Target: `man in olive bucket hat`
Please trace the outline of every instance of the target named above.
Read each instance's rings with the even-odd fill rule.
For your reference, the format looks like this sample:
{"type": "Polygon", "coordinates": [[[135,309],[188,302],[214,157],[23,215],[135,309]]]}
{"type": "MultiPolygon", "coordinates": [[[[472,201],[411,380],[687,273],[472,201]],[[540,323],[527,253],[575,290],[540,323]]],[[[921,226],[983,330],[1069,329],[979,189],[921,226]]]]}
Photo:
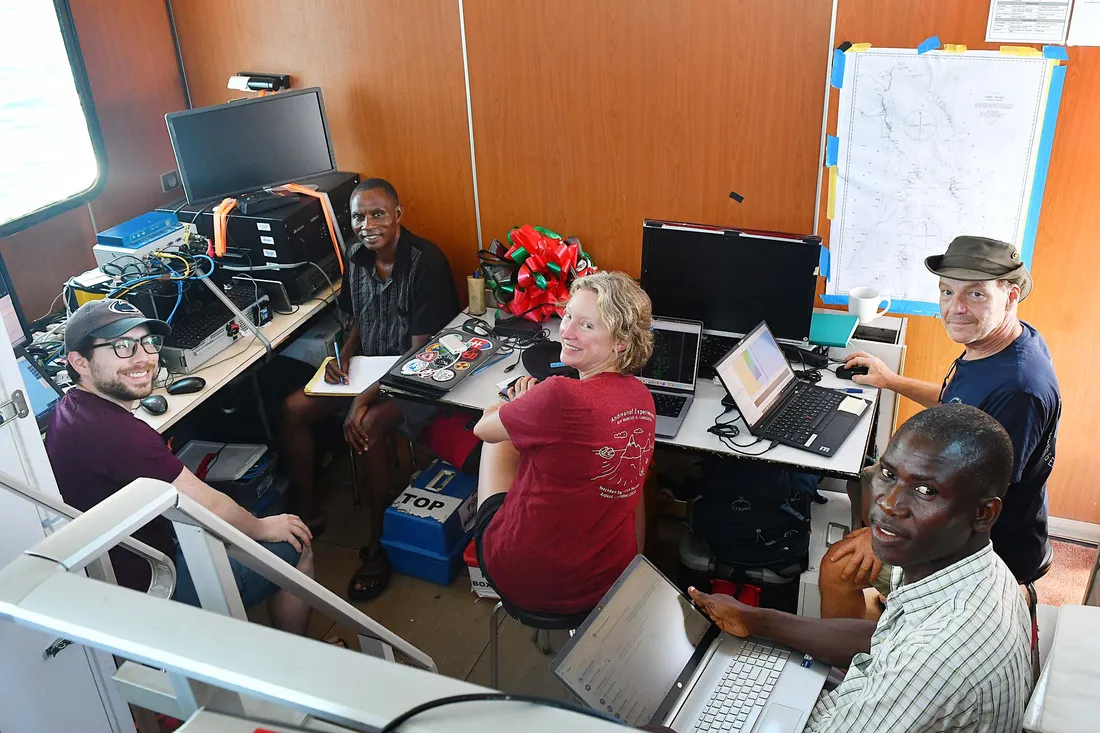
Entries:
{"type": "MultiPolygon", "coordinates": [[[[1052,558],[1048,535],[1046,481],[1054,466],[1056,434],[1061,408],[1060,390],[1047,345],[1036,329],[1018,318],[1017,307],[1032,291],[1032,279],[1015,245],[983,237],[959,235],[950,244],[945,254],[926,258],[925,267],[939,277],[940,313],[950,339],[964,346],[964,352],[951,364],[941,385],[903,377],[889,369],[880,359],[862,351],[848,356],[847,367],[865,366],[869,373],[853,378],[857,383],[894,391],[926,407],[942,403],[962,403],[975,406],[997,419],[1009,433],[1015,450],[1012,482],[1004,498],[1004,509],[991,534],[994,548],[1022,585],[1043,575],[1052,558]]],[[[867,517],[867,477],[862,481],[848,484],[854,509],[862,504],[862,527],[831,548],[821,574],[822,615],[859,616],[868,613],[861,587],[888,588],[889,576],[872,554],[867,517]]]]}

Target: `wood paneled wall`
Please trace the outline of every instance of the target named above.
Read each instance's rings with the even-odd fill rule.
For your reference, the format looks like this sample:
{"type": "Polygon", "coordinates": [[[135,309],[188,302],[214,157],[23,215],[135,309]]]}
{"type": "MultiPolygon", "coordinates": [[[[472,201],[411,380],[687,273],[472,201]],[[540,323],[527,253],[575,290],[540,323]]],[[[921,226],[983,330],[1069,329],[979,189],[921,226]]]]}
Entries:
{"type": "Polygon", "coordinates": [[[96,229],[103,230],[183,194],[162,194],[158,175],[176,167],[163,115],[186,107],[165,4],[151,0],[69,0],[107,152],[108,176],[104,190],[91,203],[94,226],[87,207],[77,208],[0,241],[0,249],[27,317],[33,321],[46,313],[67,278],[95,266],[92,251],[96,229]]]}
{"type": "MultiPolygon", "coordinates": [[[[1100,524],[1100,490],[1091,482],[1100,472],[1100,453],[1092,442],[1100,425],[1100,384],[1092,374],[1091,341],[1100,320],[1100,291],[1096,287],[1095,273],[1100,271],[1100,250],[1095,241],[1100,228],[1100,177],[1100,161],[1100,48],[1072,48],[1033,259],[1034,292],[1020,307],[1020,316],[1041,331],[1052,352],[1064,399],[1055,467],[1049,486],[1051,515],[1100,524]]],[[[912,48],[934,34],[944,43],[962,43],[973,51],[998,47],[983,42],[989,5],[987,0],[839,0],[836,39],[885,47],[912,48]]],[[[949,340],[939,319],[910,317],[906,375],[938,383],[962,348],[949,340]]],[[[904,399],[898,420],[904,420],[920,408],[904,399]]],[[[836,96],[832,94],[830,130],[835,130],[836,96]]]]}
{"type": "MultiPolygon", "coordinates": [[[[602,266],[639,273],[641,219],[651,217],[805,232],[812,227],[831,2],[827,0],[692,0],[465,0],[466,28],[483,234],[501,238],[513,224],[533,221],[582,238],[602,266]],[[746,196],[742,205],[727,198],[731,189],[746,196]]],[[[227,76],[244,69],[291,73],[296,87],[323,86],[338,160],[343,167],[391,179],[403,194],[408,226],[444,247],[459,278],[474,266],[476,233],[458,0],[230,0],[173,0],[186,72],[195,106],[227,101],[227,76]]],[[[1092,241],[1100,227],[1100,181],[1093,174],[1100,161],[1100,49],[1073,48],[1034,258],[1035,291],[1020,312],[1044,334],[1053,351],[1066,402],[1051,493],[1052,515],[1100,523],[1100,502],[1088,479],[1100,471],[1100,454],[1089,444],[1100,412],[1100,389],[1091,378],[1085,342],[1100,315],[1100,299],[1090,275],[1100,267],[1100,249],[1092,241]]],[[[92,206],[100,228],[159,204],[156,174],[172,167],[162,114],[185,106],[174,85],[171,39],[162,2],[71,0],[112,160],[108,189],[92,206]],[[138,41],[126,49],[111,42],[122,23],[138,41]]],[[[839,0],[836,39],[910,48],[931,35],[978,50],[982,43],[989,0],[839,0]]],[[[90,264],[91,225],[79,209],[0,243],[29,314],[43,313],[64,278],[90,264]]],[[[907,374],[938,382],[958,350],[934,318],[910,320],[907,374]]]]}
{"type": "Polygon", "coordinates": [[[770,3],[748,0],[466,0],[466,26],[483,236],[502,238],[513,225],[531,222],[580,238],[601,267],[640,274],[642,220],[646,217],[808,233],[812,228],[831,7],[829,0],[791,0],[770,3]],[[728,197],[732,190],[746,197],[740,205],[728,197]]]}
{"type": "Polygon", "coordinates": [[[194,107],[222,103],[242,95],[225,88],[230,75],[243,70],[290,73],[294,88],[321,86],[339,167],[391,180],[402,198],[406,226],[439,245],[446,253],[465,294],[465,273],[475,270],[477,243],[458,2],[435,0],[317,0],[273,3],[263,0],[172,0],[185,70],[194,107]]]}

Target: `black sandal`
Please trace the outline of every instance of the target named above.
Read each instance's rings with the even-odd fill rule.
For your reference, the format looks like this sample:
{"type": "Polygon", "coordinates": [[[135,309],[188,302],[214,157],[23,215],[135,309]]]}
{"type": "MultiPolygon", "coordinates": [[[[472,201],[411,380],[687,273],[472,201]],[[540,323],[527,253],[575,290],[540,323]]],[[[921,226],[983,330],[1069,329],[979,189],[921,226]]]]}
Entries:
{"type": "Polygon", "coordinates": [[[384,549],[379,548],[376,552],[372,553],[365,547],[359,550],[359,557],[363,562],[359,569],[354,573],[349,583],[347,595],[350,600],[356,602],[363,602],[375,599],[388,587],[392,570],[384,549]]]}

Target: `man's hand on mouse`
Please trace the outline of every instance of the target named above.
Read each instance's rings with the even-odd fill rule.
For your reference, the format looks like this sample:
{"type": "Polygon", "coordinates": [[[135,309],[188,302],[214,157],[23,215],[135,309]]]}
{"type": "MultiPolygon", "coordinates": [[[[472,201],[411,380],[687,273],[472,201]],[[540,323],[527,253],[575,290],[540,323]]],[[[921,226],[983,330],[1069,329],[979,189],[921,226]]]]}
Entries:
{"type": "Polygon", "coordinates": [[[880,359],[866,352],[859,351],[846,356],[845,367],[850,368],[862,366],[868,368],[868,373],[864,375],[853,375],[852,381],[859,384],[881,389],[894,389],[894,380],[899,376],[880,359]]]}

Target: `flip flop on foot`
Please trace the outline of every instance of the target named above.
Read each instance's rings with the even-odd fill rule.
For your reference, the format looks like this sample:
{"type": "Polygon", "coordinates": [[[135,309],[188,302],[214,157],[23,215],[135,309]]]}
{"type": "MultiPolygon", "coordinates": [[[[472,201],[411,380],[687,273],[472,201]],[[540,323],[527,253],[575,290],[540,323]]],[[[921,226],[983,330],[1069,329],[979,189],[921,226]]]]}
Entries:
{"type": "Polygon", "coordinates": [[[380,548],[372,552],[369,548],[365,547],[358,552],[363,563],[351,578],[348,589],[348,597],[351,601],[358,602],[370,601],[379,596],[387,588],[391,574],[391,567],[384,550],[380,548]]]}

